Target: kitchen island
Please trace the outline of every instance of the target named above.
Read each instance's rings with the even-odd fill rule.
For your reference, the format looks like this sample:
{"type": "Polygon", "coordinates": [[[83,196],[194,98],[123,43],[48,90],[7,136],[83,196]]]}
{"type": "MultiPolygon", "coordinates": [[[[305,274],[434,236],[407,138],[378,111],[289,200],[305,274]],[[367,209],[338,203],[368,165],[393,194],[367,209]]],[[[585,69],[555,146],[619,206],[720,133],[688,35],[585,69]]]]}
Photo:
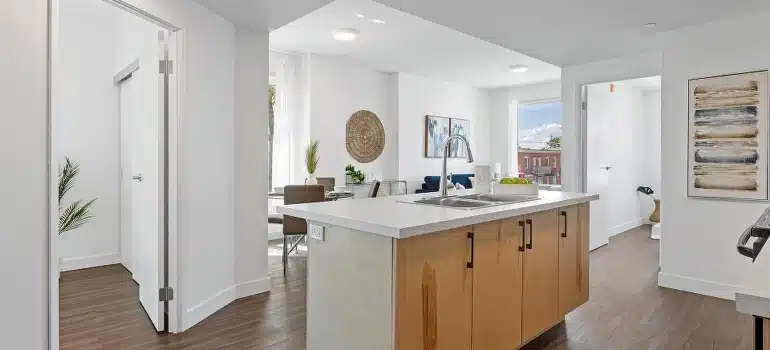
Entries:
{"type": "Polygon", "coordinates": [[[344,349],[391,350],[516,349],[563,320],[565,315],[588,300],[588,250],[589,202],[598,199],[598,195],[545,191],[541,191],[538,200],[466,210],[407,203],[430,196],[425,194],[319,203],[302,204],[278,207],[278,213],[307,219],[309,227],[307,310],[307,348],[311,350],[344,349]]]}

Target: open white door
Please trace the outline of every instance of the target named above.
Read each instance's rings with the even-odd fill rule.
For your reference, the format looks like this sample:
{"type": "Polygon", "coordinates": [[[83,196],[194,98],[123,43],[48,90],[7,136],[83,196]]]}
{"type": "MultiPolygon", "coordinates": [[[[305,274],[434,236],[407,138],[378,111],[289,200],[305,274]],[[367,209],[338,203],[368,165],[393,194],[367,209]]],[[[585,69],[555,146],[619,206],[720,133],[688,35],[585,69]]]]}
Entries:
{"type": "Polygon", "coordinates": [[[137,92],[134,86],[134,80],[131,76],[119,83],[120,95],[120,134],[121,156],[121,240],[121,261],[125,268],[131,272],[135,282],[137,278],[134,267],[134,256],[132,250],[134,245],[132,231],[132,195],[133,187],[131,159],[131,140],[134,130],[132,123],[137,122],[137,109],[138,105],[137,92]]]}
{"type": "Polygon", "coordinates": [[[605,103],[600,99],[607,94],[598,93],[602,86],[592,85],[585,88],[583,105],[586,127],[586,170],[586,192],[599,194],[600,199],[591,203],[590,208],[590,224],[589,249],[593,250],[607,244],[609,239],[609,232],[606,219],[609,212],[607,207],[609,200],[608,193],[610,165],[608,152],[612,145],[612,140],[607,136],[613,134],[608,114],[603,109],[605,103]]]}
{"type": "Polygon", "coordinates": [[[162,331],[166,329],[165,310],[165,302],[161,297],[161,291],[165,286],[166,263],[165,258],[165,188],[165,125],[167,118],[166,101],[166,74],[159,69],[152,69],[159,66],[150,62],[165,62],[167,54],[167,46],[164,35],[160,38],[158,54],[146,63],[134,86],[141,87],[139,110],[136,114],[136,122],[132,122],[131,153],[133,180],[131,217],[132,233],[134,245],[132,248],[135,258],[134,274],[138,277],[140,301],[157,330],[162,331]]]}

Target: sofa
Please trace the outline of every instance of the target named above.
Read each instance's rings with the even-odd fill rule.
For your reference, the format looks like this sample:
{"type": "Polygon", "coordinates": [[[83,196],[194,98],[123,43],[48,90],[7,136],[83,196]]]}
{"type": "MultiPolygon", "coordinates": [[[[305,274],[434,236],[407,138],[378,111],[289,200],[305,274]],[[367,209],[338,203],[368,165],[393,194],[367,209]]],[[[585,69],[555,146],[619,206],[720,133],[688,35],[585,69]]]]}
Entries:
{"type": "MultiPolygon", "coordinates": [[[[419,193],[424,193],[437,192],[440,187],[440,180],[441,176],[425,176],[423,185],[422,183],[421,189],[418,189],[414,192],[419,193]]],[[[451,184],[461,183],[466,189],[472,188],[472,185],[470,179],[475,174],[451,174],[451,184]]]]}

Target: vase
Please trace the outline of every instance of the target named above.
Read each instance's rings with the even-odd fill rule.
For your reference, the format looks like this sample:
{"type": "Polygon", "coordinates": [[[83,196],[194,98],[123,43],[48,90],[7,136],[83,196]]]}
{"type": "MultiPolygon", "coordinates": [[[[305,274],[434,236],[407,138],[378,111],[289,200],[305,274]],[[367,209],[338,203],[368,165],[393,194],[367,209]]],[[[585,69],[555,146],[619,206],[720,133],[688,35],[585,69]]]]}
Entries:
{"type": "Polygon", "coordinates": [[[659,223],[660,221],[660,205],[661,207],[660,199],[655,199],[654,201],[655,205],[655,209],[654,210],[651,214],[649,218],[651,222],[659,223]]]}
{"type": "Polygon", "coordinates": [[[313,174],[309,174],[309,175],[306,182],[307,185],[314,185],[318,184],[318,182],[316,176],[313,174]]]}

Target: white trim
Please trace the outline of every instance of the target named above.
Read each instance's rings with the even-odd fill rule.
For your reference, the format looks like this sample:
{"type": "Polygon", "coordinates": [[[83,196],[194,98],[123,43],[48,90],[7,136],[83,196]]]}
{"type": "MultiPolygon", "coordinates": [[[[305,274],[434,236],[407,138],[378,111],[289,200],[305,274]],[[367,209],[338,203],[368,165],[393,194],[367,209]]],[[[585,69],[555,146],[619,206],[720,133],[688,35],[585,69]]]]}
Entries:
{"type": "Polygon", "coordinates": [[[729,300],[735,300],[735,291],[738,286],[725,284],[712,281],[659,272],[658,277],[658,285],[662,287],[684,291],[729,300]]]}
{"type": "Polygon", "coordinates": [[[647,223],[647,218],[641,217],[636,219],[626,222],[616,226],[609,228],[609,236],[611,237],[616,235],[638,227],[642,226],[647,223]]]}
{"type": "Polygon", "coordinates": [[[186,310],[183,320],[183,326],[182,333],[226,306],[236,299],[236,285],[232,285],[218,292],[209,298],[198,304],[186,310]]]}
{"type": "Polygon", "coordinates": [[[267,292],[269,292],[271,287],[270,279],[271,278],[267,277],[262,278],[250,281],[239,283],[235,285],[235,298],[238,299],[255,295],[267,292]]]}
{"type": "Polygon", "coordinates": [[[70,271],[88,268],[117,264],[121,264],[121,257],[120,253],[116,252],[114,253],[110,253],[79,257],[67,258],[62,258],[60,264],[61,271],[70,271]]]}

